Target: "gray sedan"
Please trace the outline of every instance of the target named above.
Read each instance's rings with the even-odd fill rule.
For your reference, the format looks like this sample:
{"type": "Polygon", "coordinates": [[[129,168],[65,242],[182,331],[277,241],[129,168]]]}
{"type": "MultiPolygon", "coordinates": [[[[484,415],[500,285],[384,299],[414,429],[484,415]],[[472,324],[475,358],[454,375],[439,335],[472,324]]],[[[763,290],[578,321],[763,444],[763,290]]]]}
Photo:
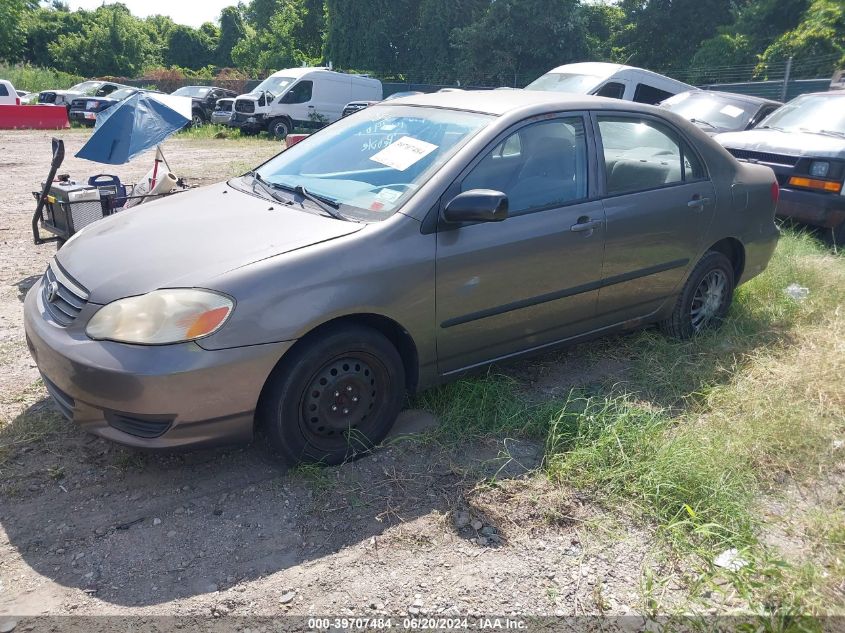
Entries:
{"type": "Polygon", "coordinates": [[[683,338],[717,325],[729,309],[734,288],[765,269],[779,236],[773,220],[779,187],[770,168],[739,162],[689,122],[658,108],[603,98],[517,90],[419,95],[373,106],[329,126],[242,177],[129,210],[91,224],[65,244],[25,300],[27,340],[48,389],[65,415],[95,434],[135,447],[160,448],[249,440],[257,427],[286,460],[334,463],[360,455],[384,438],[399,412],[406,392],[425,389],[490,363],[603,334],[658,323],[670,335],[683,338]]]}

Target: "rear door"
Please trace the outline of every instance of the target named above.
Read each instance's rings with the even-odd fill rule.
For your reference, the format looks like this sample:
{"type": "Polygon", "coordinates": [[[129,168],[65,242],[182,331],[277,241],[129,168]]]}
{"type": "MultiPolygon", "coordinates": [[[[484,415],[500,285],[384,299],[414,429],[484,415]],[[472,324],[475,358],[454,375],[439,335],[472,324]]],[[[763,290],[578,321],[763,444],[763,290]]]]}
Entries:
{"type": "Polygon", "coordinates": [[[604,246],[604,216],[601,202],[589,196],[596,186],[590,182],[593,146],[585,115],[569,113],[527,121],[501,136],[476,159],[442,197],[443,205],[460,192],[475,189],[495,189],[509,195],[509,217],[502,222],[453,225],[440,223],[437,236],[436,283],[437,342],[439,370],[445,374],[564,339],[589,329],[595,312],[604,246]]]}
{"type": "Polygon", "coordinates": [[[606,241],[603,273],[596,318],[601,326],[650,315],[675,293],[701,250],[715,210],[715,192],[703,162],[679,130],[650,115],[617,113],[610,114],[592,113],[604,183],[604,207],[606,218],[606,241]]]}

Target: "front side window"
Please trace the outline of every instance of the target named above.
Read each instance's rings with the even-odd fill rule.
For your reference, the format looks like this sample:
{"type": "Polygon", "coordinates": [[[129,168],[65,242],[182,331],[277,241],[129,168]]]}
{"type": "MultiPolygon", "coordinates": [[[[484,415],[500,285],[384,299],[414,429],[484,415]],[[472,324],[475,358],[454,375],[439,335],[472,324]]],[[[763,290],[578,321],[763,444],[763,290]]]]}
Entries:
{"type": "Polygon", "coordinates": [[[598,96],[617,99],[622,99],[624,95],[625,89],[625,85],[617,82],[611,82],[601,87],[595,94],[598,96]]]}
{"type": "Polygon", "coordinates": [[[534,210],[559,206],[587,197],[587,148],[583,120],[579,117],[570,117],[529,124],[505,139],[484,157],[463,180],[460,190],[489,189],[505,192],[509,201],[509,215],[517,215],[534,210]]]}
{"type": "Polygon", "coordinates": [[[311,102],[313,86],[313,82],[309,80],[301,81],[292,87],[283,97],[282,102],[288,104],[298,104],[311,102]]]}
{"type": "Polygon", "coordinates": [[[598,124],[604,151],[605,170],[607,181],[607,193],[611,195],[647,190],[706,177],[704,167],[696,155],[677,136],[670,128],[651,120],[631,117],[612,117],[598,116],[598,124]]]}

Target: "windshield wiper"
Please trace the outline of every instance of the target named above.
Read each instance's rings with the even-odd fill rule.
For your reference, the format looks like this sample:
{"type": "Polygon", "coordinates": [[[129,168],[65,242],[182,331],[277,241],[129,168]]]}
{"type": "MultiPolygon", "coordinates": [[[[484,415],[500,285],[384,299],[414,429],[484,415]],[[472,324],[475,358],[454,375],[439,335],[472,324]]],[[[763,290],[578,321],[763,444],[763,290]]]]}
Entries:
{"type": "Polygon", "coordinates": [[[690,121],[695,124],[703,124],[713,129],[719,129],[717,126],[707,121],[699,119],[693,118],[691,118],[690,121]]]}
{"type": "Polygon", "coordinates": [[[780,127],[767,125],[763,125],[765,126],[760,126],[756,129],[769,129],[777,131],[782,131],[782,132],[786,131],[785,129],[780,127]]]}
{"type": "Polygon", "coordinates": [[[841,138],[845,138],[845,132],[840,131],[836,130],[829,130],[821,129],[823,130],[818,130],[818,133],[824,134],[831,135],[841,138]]]}
{"type": "Polygon", "coordinates": [[[253,178],[253,192],[255,189],[255,183],[259,184],[264,191],[273,199],[284,204],[292,204],[293,201],[277,194],[275,190],[275,185],[266,181],[255,171],[251,171],[246,174],[253,178]]]}
{"type": "Polygon", "coordinates": [[[305,187],[300,185],[293,187],[293,191],[298,194],[316,204],[319,208],[332,217],[346,221],[352,220],[338,211],[340,204],[335,200],[309,192],[305,187]]]}

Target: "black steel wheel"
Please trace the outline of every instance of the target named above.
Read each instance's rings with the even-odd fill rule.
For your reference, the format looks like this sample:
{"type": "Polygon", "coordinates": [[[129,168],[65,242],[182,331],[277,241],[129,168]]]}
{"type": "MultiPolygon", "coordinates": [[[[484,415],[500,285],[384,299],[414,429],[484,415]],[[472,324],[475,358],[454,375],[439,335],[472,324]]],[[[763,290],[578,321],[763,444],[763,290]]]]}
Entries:
{"type": "Polygon", "coordinates": [[[735,281],[732,263],[723,253],[709,251],[701,259],[693,270],[676,302],[671,315],[660,324],[662,330],[669,335],[681,339],[689,338],[708,329],[716,328],[722,323],[731,305],[735,281]]]}
{"type": "Polygon", "coordinates": [[[353,326],[326,330],[305,341],[280,363],[265,387],[259,405],[259,421],[271,444],[289,463],[310,462],[333,464],[360,457],[384,439],[401,409],[405,388],[404,366],[398,352],[386,338],[369,327],[353,326]]]}
{"type": "Polygon", "coordinates": [[[192,113],[190,127],[200,127],[205,124],[205,120],[201,112],[195,110],[192,113]]]}

